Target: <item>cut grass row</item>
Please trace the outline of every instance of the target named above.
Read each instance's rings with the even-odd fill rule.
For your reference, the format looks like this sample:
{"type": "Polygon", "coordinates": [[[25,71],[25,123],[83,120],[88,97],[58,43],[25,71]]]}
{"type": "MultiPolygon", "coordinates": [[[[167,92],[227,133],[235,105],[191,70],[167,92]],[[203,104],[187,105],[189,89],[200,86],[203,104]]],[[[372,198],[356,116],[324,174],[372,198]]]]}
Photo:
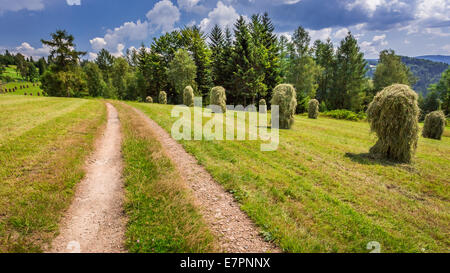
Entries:
{"type": "Polygon", "coordinates": [[[10,78],[14,80],[22,80],[22,76],[20,74],[17,70],[17,66],[15,65],[8,65],[6,68],[5,73],[4,71],[4,76],[8,76],[10,78]]]}
{"type": "Polygon", "coordinates": [[[44,250],[58,231],[58,224],[63,212],[71,202],[75,186],[85,174],[83,169],[86,157],[92,150],[95,137],[99,134],[106,119],[106,110],[102,102],[91,100],[52,98],[32,98],[19,96],[3,95],[0,100],[0,182],[0,252],[39,252],[44,250]]]}
{"type": "MultiPolygon", "coordinates": [[[[260,141],[181,141],[184,147],[200,161],[219,183],[232,193],[241,204],[244,211],[262,228],[264,236],[289,252],[368,252],[366,245],[372,241],[379,241],[382,252],[448,252],[450,245],[449,235],[450,210],[449,195],[450,171],[450,139],[447,132],[442,141],[421,138],[413,165],[403,165],[369,159],[366,154],[376,140],[369,132],[368,123],[321,118],[316,121],[298,115],[293,130],[280,130],[280,145],[276,152],[260,152],[260,141]]],[[[154,104],[128,103],[144,112],[169,132],[175,119],[170,117],[172,106],[154,104]]]]}
{"type": "Polygon", "coordinates": [[[123,139],[122,150],[124,162],[124,179],[126,191],[125,209],[128,219],[126,235],[126,245],[129,252],[154,253],[179,252],[210,252],[216,250],[214,239],[202,219],[187,187],[169,158],[165,155],[160,144],[155,138],[143,119],[137,116],[131,107],[115,101],[113,105],[117,108],[122,125],[123,139]]]}

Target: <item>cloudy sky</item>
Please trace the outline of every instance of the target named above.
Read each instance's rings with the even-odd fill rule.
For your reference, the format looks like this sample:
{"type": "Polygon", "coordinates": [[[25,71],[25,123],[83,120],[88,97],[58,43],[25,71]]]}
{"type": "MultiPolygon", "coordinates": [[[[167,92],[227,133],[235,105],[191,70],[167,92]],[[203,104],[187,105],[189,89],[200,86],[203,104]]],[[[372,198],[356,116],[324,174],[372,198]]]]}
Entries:
{"type": "Polygon", "coordinates": [[[325,39],[329,37],[337,44],[349,30],[356,36],[366,58],[376,58],[380,50],[391,48],[401,55],[414,56],[434,54],[450,55],[450,0],[219,0],[140,0],[0,0],[0,51],[7,49],[13,52],[20,52],[28,56],[47,56],[49,50],[41,45],[40,38],[48,39],[50,33],[58,29],[65,29],[74,36],[78,49],[89,52],[88,57],[93,59],[101,48],[106,48],[117,56],[123,54],[128,47],[137,47],[143,42],[148,46],[154,37],[171,30],[194,24],[198,25],[205,31],[209,31],[213,25],[231,26],[239,15],[250,16],[255,13],[268,12],[274,23],[278,34],[288,36],[300,25],[308,29],[313,39],[325,39]]]}

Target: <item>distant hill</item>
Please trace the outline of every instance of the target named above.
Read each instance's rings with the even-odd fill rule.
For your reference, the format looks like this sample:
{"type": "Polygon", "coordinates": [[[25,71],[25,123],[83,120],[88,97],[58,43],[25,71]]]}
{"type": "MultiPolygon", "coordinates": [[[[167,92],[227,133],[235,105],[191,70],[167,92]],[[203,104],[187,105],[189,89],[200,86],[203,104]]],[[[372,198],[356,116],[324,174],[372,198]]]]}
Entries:
{"type": "MultiPolygon", "coordinates": [[[[425,59],[401,56],[402,62],[406,64],[411,70],[413,74],[417,77],[418,81],[413,87],[416,92],[420,93],[424,96],[426,96],[428,92],[428,88],[430,84],[437,83],[440,79],[441,75],[445,70],[449,68],[449,64],[442,62],[437,62],[425,59]]],[[[379,60],[373,59],[367,59],[369,72],[368,70],[367,76],[372,78],[379,60]]],[[[440,56],[443,57],[450,57],[450,56],[440,56]]]]}
{"type": "Polygon", "coordinates": [[[440,62],[448,64],[450,64],[450,56],[440,55],[427,55],[423,56],[418,56],[414,58],[428,60],[435,62],[440,62]]]}
{"type": "Polygon", "coordinates": [[[428,92],[428,88],[430,84],[437,83],[440,79],[443,72],[449,67],[449,63],[438,62],[422,59],[407,57],[402,56],[402,62],[406,64],[410,68],[413,73],[418,79],[417,83],[414,85],[413,89],[420,93],[425,97],[428,92]]]}

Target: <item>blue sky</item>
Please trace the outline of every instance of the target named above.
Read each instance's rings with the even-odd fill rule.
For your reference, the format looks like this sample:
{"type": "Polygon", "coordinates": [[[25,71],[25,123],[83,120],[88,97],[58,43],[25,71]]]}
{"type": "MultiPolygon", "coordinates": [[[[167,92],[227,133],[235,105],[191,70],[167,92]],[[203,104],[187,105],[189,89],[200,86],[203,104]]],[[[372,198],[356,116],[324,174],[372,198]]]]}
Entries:
{"type": "Polygon", "coordinates": [[[124,53],[127,48],[138,47],[143,41],[147,47],[154,37],[171,30],[194,24],[199,25],[206,33],[216,23],[222,26],[231,26],[239,15],[250,16],[255,13],[268,12],[274,23],[278,34],[290,36],[294,29],[301,25],[309,30],[313,40],[331,38],[336,46],[349,30],[357,37],[361,48],[367,58],[376,58],[382,49],[393,48],[398,54],[412,56],[435,54],[450,55],[450,0],[220,0],[162,0],[158,1],[114,0],[0,0],[0,51],[8,50],[36,57],[47,56],[49,50],[40,43],[41,38],[49,39],[49,34],[57,29],[64,29],[74,35],[78,50],[89,51],[88,58],[94,58],[101,48],[106,48],[118,56],[124,53]]]}

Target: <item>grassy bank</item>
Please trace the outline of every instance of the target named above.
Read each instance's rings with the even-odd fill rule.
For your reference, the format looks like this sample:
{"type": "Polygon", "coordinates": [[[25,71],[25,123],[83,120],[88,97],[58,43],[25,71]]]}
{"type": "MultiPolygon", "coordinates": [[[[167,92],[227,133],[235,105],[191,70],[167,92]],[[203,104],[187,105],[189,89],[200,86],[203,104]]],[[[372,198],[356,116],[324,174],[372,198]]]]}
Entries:
{"type": "MultiPolygon", "coordinates": [[[[187,151],[194,155],[199,161],[242,205],[242,209],[261,227],[266,238],[273,241],[288,252],[367,252],[367,242],[379,241],[382,252],[448,252],[450,245],[449,234],[450,210],[449,196],[450,170],[450,139],[447,131],[442,141],[421,138],[413,165],[406,165],[370,160],[366,154],[376,140],[369,132],[368,123],[322,118],[311,120],[297,115],[293,130],[280,130],[280,145],[276,152],[260,152],[260,141],[181,141],[187,151]]],[[[170,116],[172,106],[154,104],[130,103],[156,121],[169,132],[175,119],[170,116]]]]}
{"type": "Polygon", "coordinates": [[[118,102],[113,102],[118,110],[123,132],[123,144],[122,149],[124,161],[124,177],[126,188],[126,198],[125,209],[129,220],[126,235],[126,246],[130,252],[150,253],[185,252],[210,252],[215,250],[213,238],[202,219],[184,182],[169,159],[165,156],[159,143],[154,137],[143,119],[139,118],[130,107],[118,102]]]}
{"type": "Polygon", "coordinates": [[[0,95],[0,252],[41,252],[58,231],[58,223],[63,212],[71,202],[75,185],[80,181],[84,174],[83,166],[87,155],[92,151],[95,136],[100,132],[106,116],[106,110],[103,103],[99,101],[61,98],[42,98],[5,95],[0,95]]]}

